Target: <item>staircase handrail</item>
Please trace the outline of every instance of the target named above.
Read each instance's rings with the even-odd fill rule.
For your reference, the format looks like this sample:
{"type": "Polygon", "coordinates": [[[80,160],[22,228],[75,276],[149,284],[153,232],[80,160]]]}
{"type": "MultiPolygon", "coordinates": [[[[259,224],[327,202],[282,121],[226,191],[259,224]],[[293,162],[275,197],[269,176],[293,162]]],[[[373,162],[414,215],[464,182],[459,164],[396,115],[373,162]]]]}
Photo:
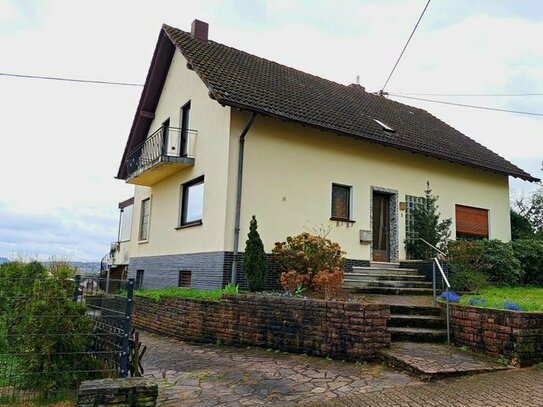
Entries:
{"type": "MultiPolygon", "coordinates": [[[[450,345],[450,319],[449,296],[451,286],[441,264],[439,260],[439,254],[433,258],[432,264],[433,268],[433,276],[432,280],[433,294],[433,302],[435,306],[437,298],[436,290],[437,288],[436,269],[436,265],[441,275],[442,279],[445,284],[446,302],[446,312],[447,334],[447,344],[450,345]]],[[[422,238],[414,238],[421,241],[433,249],[444,257],[446,257],[446,254],[422,238]]]]}

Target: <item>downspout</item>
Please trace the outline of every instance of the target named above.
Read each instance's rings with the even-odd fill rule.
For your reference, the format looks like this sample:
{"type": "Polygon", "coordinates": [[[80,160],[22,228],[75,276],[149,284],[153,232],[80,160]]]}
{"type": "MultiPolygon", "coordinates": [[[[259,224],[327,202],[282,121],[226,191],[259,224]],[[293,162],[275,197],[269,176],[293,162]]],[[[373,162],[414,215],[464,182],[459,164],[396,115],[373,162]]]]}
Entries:
{"type": "Polygon", "coordinates": [[[238,165],[237,184],[235,218],[234,234],[233,257],[231,279],[232,284],[237,284],[237,269],[239,249],[240,219],[242,191],[243,168],[244,156],[244,148],[245,138],[256,117],[256,113],[252,112],[239,138],[239,150],[238,165]]]}

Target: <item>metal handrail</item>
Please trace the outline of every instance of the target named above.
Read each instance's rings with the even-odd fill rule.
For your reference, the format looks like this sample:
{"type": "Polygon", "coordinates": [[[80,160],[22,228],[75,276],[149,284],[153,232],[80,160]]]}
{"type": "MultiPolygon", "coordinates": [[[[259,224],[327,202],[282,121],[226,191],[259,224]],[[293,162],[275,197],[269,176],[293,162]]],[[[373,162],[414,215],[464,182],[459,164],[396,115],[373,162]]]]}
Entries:
{"type": "Polygon", "coordinates": [[[447,257],[446,256],[446,253],[445,253],[436,247],[425,240],[426,239],[420,238],[414,238],[414,240],[419,240],[426,244],[426,245],[430,247],[436,251],[443,256],[447,257]]]}
{"type": "Polygon", "coordinates": [[[194,146],[197,130],[182,129],[174,127],[166,127],[162,126],[131,150],[125,161],[128,174],[133,174],[145,167],[152,164],[161,157],[181,157],[194,158],[194,146]],[[170,143],[170,137],[174,140],[176,145],[165,145],[170,143]]]}
{"type": "MultiPolygon", "coordinates": [[[[441,276],[445,284],[446,302],[446,313],[447,335],[447,344],[450,345],[450,319],[449,296],[451,286],[440,262],[438,256],[434,256],[432,264],[433,268],[432,284],[433,294],[433,302],[436,306],[437,298],[437,282],[436,265],[441,274],[441,276]]],[[[435,250],[444,257],[446,257],[446,254],[422,238],[416,238],[424,243],[428,246],[435,250]]]]}

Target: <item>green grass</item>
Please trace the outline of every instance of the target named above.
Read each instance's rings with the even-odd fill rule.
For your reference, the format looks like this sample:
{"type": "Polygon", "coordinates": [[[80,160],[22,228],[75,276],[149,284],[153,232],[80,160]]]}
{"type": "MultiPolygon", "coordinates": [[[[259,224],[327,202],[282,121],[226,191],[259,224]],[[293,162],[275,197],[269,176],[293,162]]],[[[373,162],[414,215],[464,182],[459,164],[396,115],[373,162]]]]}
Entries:
{"type": "Polygon", "coordinates": [[[230,284],[223,289],[206,290],[187,288],[180,288],[174,287],[157,289],[143,290],[136,290],[134,295],[151,298],[158,300],[162,297],[176,297],[194,299],[214,300],[218,302],[223,294],[238,294],[238,287],[230,284]]]}
{"type": "Polygon", "coordinates": [[[467,294],[461,296],[460,304],[471,305],[469,301],[473,298],[478,299],[485,299],[486,303],[474,305],[479,307],[490,308],[505,309],[504,300],[520,306],[523,311],[539,312],[543,312],[543,287],[489,287],[481,289],[478,295],[473,295],[467,294]]]}

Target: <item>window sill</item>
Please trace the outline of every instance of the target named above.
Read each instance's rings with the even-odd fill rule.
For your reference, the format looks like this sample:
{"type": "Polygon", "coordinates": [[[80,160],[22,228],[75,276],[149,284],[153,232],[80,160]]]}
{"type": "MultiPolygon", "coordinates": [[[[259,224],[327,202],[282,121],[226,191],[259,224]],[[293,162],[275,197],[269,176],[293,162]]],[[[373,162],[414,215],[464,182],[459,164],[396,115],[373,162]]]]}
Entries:
{"type": "Polygon", "coordinates": [[[199,226],[203,224],[202,220],[198,220],[193,222],[187,223],[183,225],[176,227],[175,230],[178,230],[187,228],[197,226],[199,226]]]}
{"type": "Polygon", "coordinates": [[[332,217],[329,219],[332,221],[342,222],[353,223],[357,222],[354,220],[342,218],[332,217]]]}
{"type": "Polygon", "coordinates": [[[142,240],[138,241],[138,244],[145,244],[149,242],[148,238],[147,240],[142,240]]]}

